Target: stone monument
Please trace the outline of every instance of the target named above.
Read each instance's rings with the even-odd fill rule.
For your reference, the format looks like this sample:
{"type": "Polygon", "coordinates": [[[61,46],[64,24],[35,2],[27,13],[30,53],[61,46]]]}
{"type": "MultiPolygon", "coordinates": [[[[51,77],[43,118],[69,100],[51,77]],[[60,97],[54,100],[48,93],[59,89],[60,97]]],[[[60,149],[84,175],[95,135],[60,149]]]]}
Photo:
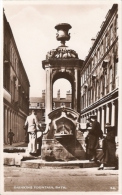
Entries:
{"type": "Polygon", "coordinates": [[[49,161],[62,160],[81,159],[85,159],[85,152],[83,146],[83,137],[82,132],[78,131],[78,127],[80,112],[80,108],[81,90],[80,92],[81,82],[80,71],[83,64],[83,60],[80,60],[77,53],[73,50],[68,48],[65,44],[66,41],[69,41],[70,37],[70,33],[68,31],[72,28],[70,24],[62,23],[55,26],[56,31],[57,29],[56,39],[62,43],[59,47],[48,52],[46,56],[46,60],[42,61],[42,65],[46,72],[46,97],[45,101],[46,115],[46,124],[47,126],[43,136],[41,153],[42,159],[49,160],[49,161]],[[53,96],[52,98],[53,90],[53,85],[56,80],[61,78],[65,78],[71,83],[72,91],[72,99],[71,108],[61,107],[54,110],[52,108],[52,104],[53,96]]]}

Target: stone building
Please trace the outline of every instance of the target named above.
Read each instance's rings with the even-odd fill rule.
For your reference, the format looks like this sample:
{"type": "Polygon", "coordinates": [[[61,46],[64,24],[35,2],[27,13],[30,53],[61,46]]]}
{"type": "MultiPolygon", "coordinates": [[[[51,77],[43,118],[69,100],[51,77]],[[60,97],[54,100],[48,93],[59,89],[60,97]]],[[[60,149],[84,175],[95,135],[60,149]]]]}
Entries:
{"type": "Polygon", "coordinates": [[[29,88],[30,86],[28,78],[21,59],[19,54],[15,40],[10,26],[6,18],[5,13],[3,13],[3,108],[4,114],[3,119],[4,119],[3,123],[4,139],[4,143],[7,144],[8,140],[7,135],[11,128],[15,135],[13,141],[15,142],[19,142],[24,140],[24,133],[23,126],[25,122],[25,120],[29,112],[29,88]]]}
{"type": "MultiPolygon", "coordinates": [[[[118,91],[119,87],[118,78],[118,61],[119,63],[118,54],[118,8],[117,4],[114,4],[107,14],[105,20],[101,25],[101,29],[97,34],[96,38],[92,39],[92,45],[84,62],[84,65],[81,71],[81,123],[86,122],[86,117],[92,114],[97,114],[98,121],[100,122],[102,131],[105,132],[104,125],[107,121],[113,126],[115,126],[116,132],[116,137],[118,133],[118,91]]],[[[117,136],[116,139],[117,142],[117,136]]]]}

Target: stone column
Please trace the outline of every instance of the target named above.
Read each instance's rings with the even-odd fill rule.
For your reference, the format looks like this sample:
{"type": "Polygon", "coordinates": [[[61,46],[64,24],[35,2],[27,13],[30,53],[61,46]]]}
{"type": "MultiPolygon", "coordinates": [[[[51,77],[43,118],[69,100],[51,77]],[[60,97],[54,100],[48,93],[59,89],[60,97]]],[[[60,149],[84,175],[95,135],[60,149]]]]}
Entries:
{"type": "Polygon", "coordinates": [[[106,123],[109,123],[110,110],[109,104],[106,104],[106,123]]]}
{"type": "Polygon", "coordinates": [[[111,120],[111,125],[114,126],[115,126],[115,101],[112,102],[112,107],[111,120]]]}
{"type": "Polygon", "coordinates": [[[97,119],[100,124],[100,108],[98,108],[97,113],[97,119]]]}
{"type": "Polygon", "coordinates": [[[22,128],[22,141],[24,141],[24,132],[23,128],[25,121],[24,117],[23,119],[22,128]]]}
{"type": "Polygon", "coordinates": [[[102,121],[102,125],[101,128],[104,133],[105,120],[104,122],[105,114],[105,106],[102,106],[102,119],[101,117],[102,121]]]}
{"type": "Polygon", "coordinates": [[[18,113],[16,116],[16,134],[17,132],[16,138],[17,143],[18,141],[18,113]]]}
{"type": "MultiPolygon", "coordinates": [[[[119,136],[118,132],[119,126],[119,116],[115,118],[117,119],[116,120],[117,126],[116,125],[117,131],[117,136],[115,138],[116,143],[119,143],[119,138],[118,140],[119,136]]],[[[118,112],[118,107],[119,103],[118,100],[119,102],[118,98],[116,101],[117,105],[116,103],[117,108],[116,106],[117,110],[117,114],[118,112]]],[[[120,117],[120,118],[121,118],[122,117],[120,117]]],[[[121,134],[120,133],[120,135],[121,135],[121,134]]]]}
{"type": "Polygon", "coordinates": [[[20,132],[21,126],[21,115],[19,118],[19,143],[21,140],[21,130],[20,132]]]}
{"type": "Polygon", "coordinates": [[[52,70],[50,68],[46,68],[46,100],[45,104],[46,108],[46,124],[48,121],[48,115],[52,110],[52,75],[51,77],[52,73],[52,70]]]}
{"type": "Polygon", "coordinates": [[[21,130],[20,125],[21,119],[20,121],[21,118],[19,114],[18,124],[19,123],[18,136],[18,142],[20,142],[20,135],[21,137],[20,133],[20,128],[21,130]]]}
{"type": "Polygon", "coordinates": [[[16,138],[15,140],[16,133],[15,128],[15,113],[13,111],[13,128],[14,134],[15,134],[13,138],[13,139],[15,143],[16,138]]]}
{"type": "Polygon", "coordinates": [[[94,113],[95,113],[96,116],[97,114],[97,110],[96,108],[94,113]]]}
{"type": "Polygon", "coordinates": [[[12,125],[11,121],[12,123],[11,116],[11,109],[10,112],[10,129],[8,130],[12,129],[12,126],[11,123],[12,125]]]}
{"type": "Polygon", "coordinates": [[[16,111],[14,114],[15,123],[14,121],[14,128],[15,134],[14,139],[15,143],[17,139],[17,123],[16,119],[17,121],[16,115],[16,111]]]}
{"type": "Polygon", "coordinates": [[[82,116],[80,119],[80,123],[82,123],[82,116]]]}
{"type": "Polygon", "coordinates": [[[4,109],[4,139],[5,137],[4,141],[6,145],[7,142],[7,136],[8,132],[7,125],[7,107],[4,107],[5,111],[4,109]]]}
{"type": "Polygon", "coordinates": [[[75,69],[75,72],[74,77],[75,75],[74,84],[74,91],[75,89],[74,98],[74,110],[78,111],[77,110],[77,69],[75,69]]]}
{"type": "MultiPolygon", "coordinates": [[[[8,110],[8,132],[9,132],[11,127],[10,126],[10,110],[8,110]]],[[[8,144],[9,143],[9,139],[7,139],[8,144]]]]}
{"type": "Polygon", "coordinates": [[[11,109],[11,118],[10,116],[11,120],[11,130],[14,132],[13,124],[14,120],[13,115],[13,111],[11,109]]]}

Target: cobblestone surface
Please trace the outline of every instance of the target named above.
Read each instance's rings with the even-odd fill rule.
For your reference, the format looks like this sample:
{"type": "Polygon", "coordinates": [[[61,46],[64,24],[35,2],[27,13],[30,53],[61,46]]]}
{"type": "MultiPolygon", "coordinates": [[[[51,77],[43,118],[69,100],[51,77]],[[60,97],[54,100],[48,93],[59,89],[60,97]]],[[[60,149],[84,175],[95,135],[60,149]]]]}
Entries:
{"type": "Polygon", "coordinates": [[[86,168],[64,169],[44,167],[43,169],[34,169],[24,168],[12,166],[11,167],[5,166],[4,171],[4,182],[5,192],[9,191],[10,192],[34,192],[32,191],[40,192],[49,192],[60,191],[58,192],[64,191],[69,192],[67,191],[77,192],[84,191],[88,192],[92,191],[117,192],[118,188],[118,170],[112,170],[108,167],[104,170],[102,170],[98,171],[97,168],[86,168]]]}

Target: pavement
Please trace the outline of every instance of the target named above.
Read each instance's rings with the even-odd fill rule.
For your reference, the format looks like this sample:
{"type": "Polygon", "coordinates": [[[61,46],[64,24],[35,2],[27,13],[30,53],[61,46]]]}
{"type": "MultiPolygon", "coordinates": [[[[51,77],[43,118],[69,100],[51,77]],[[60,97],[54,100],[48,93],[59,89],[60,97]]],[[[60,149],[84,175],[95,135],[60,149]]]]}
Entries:
{"type": "Polygon", "coordinates": [[[105,191],[106,192],[114,193],[116,192],[117,193],[119,189],[118,180],[118,170],[112,170],[108,168],[104,167],[106,168],[103,170],[98,170],[96,167],[92,168],[63,168],[51,167],[47,167],[47,166],[40,169],[34,169],[12,166],[12,168],[9,166],[4,166],[4,188],[5,192],[37,192],[41,192],[38,194],[43,195],[44,193],[42,192],[62,192],[62,194],[65,192],[76,192],[81,192],[80,194],[83,192],[102,192],[106,195],[105,191]]]}
{"type": "Polygon", "coordinates": [[[4,188],[5,192],[63,192],[103,192],[109,192],[113,193],[118,192],[119,188],[119,182],[118,184],[119,174],[119,170],[113,170],[114,167],[105,167],[104,170],[98,170],[98,164],[91,162],[87,160],[79,160],[64,162],[60,161],[50,162],[45,161],[40,158],[33,157],[25,152],[22,152],[21,149],[26,149],[28,145],[22,142],[20,143],[15,143],[11,146],[6,144],[3,149],[10,151],[17,149],[17,152],[13,153],[4,152],[4,188]]]}
{"type": "Polygon", "coordinates": [[[28,144],[24,142],[20,142],[18,143],[13,143],[12,145],[8,144],[4,144],[3,148],[7,148],[20,147],[27,147],[28,144]]]}

